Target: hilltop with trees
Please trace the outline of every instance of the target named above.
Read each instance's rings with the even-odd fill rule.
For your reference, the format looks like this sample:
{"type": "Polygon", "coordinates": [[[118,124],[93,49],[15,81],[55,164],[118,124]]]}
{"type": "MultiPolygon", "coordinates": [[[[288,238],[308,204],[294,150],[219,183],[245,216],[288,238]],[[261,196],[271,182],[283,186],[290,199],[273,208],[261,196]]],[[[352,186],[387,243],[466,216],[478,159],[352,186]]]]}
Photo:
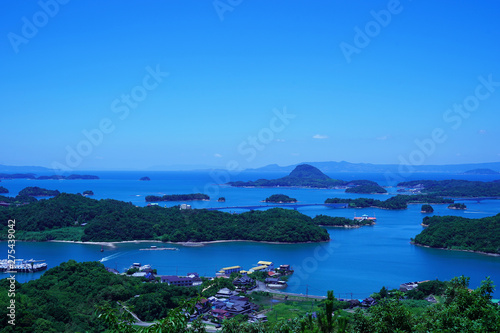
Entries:
{"type": "Polygon", "coordinates": [[[451,179],[453,180],[443,180],[439,181],[435,180],[419,180],[404,182],[397,184],[398,187],[411,188],[409,189],[416,188],[423,193],[439,196],[456,197],[500,197],[500,180],[490,181],[492,182],[472,181],[451,179]]]}
{"type": "Polygon", "coordinates": [[[96,200],[79,195],[62,193],[56,197],[17,207],[0,207],[0,229],[3,240],[7,235],[7,220],[16,219],[16,239],[44,241],[52,239],[94,241],[157,240],[176,242],[185,242],[190,241],[199,242],[221,240],[245,240],[295,243],[329,241],[329,235],[326,230],[314,224],[312,218],[296,211],[277,208],[264,211],[253,211],[237,214],[202,209],[180,210],[178,206],[163,208],[158,206],[146,207],[137,207],[130,203],[110,199],[96,200]]]}
{"type": "Polygon", "coordinates": [[[210,200],[210,197],[208,195],[200,193],[195,193],[193,194],[179,194],[167,195],[159,196],[149,195],[145,197],[145,201],[148,202],[175,201],[189,201],[206,200],[210,200]]]}
{"type": "Polygon", "coordinates": [[[307,164],[303,164],[297,166],[289,175],[281,178],[271,180],[261,179],[254,181],[243,181],[229,182],[228,184],[235,187],[300,187],[323,188],[329,188],[348,187],[349,193],[386,193],[386,190],[381,187],[375,182],[367,180],[361,180],[345,181],[337,179],[333,179],[328,176],[315,167],[307,164]]]}
{"type": "Polygon", "coordinates": [[[422,224],[427,227],[412,240],[414,244],[427,246],[435,248],[440,248],[456,250],[461,250],[500,254],[500,213],[494,216],[477,219],[472,219],[456,216],[440,216],[424,217],[422,224]]]}
{"type": "Polygon", "coordinates": [[[395,210],[407,209],[407,204],[418,203],[429,203],[438,204],[451,203],[455,202],[451,199],[447,199],[431,195],[398,195],[388,198],[387,200],[383,201],[375,199],[367,198],[348,199],[342,198],[329,198],[325,200],[325,203],[347,203],[349,206],[349,208],[364,208],[371,207],[384,209],[395,210]]]}
{"type": "Polygon", "coordinates": [[[297,201],[297,199],[289,197],[289,196],[282,194],[274,194],[264,200],[264,202],[269,203],[296,203],[297,201]]]}

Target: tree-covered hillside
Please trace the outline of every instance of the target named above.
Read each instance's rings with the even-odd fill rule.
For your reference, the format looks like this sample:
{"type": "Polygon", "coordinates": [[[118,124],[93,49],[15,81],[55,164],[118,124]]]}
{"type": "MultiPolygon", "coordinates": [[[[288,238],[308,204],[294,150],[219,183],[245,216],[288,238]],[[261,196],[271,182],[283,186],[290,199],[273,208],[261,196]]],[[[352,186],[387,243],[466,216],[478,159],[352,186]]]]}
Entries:
{"type": "Polygon", "coordinates": [[[415,244],[439,248],[462,250],[478,251],[490,253],[500,254],[500,213],[494,216],[477,219],[472,219],[455,216],[439,216],[425,217],[422,224],[428,226],[424,230],[413,239],[415,244]]]}
{"type": "Polygon", "coordinates": [[[187,288],[171,286],[164,284],[146,284],[139,278],[116,275],[107,271],[101,263],[95,262],[76,263],[73,259],[45,272],[40,278],[26,283],[16,283],[16,293],[15,297],[16,315],[15,326],[8,325],[7,306],[11,298],[7,296],[10,285],[9,280],[5,279],[0,280],[0,332],[104,332],[106,328],[102,321],[97,318],[96,307],[108,303],[111,307],[116,307],[118,302],[135,304],[135,311],[140,318],[159,319],[164,317],[169,309],[178,306],[181,298],[192,297],[196,296],[197,292],[196,288],[187,288]],[[138,298],[148,299],[151,303],[144,305],[136,300],[135,295],[142,295],[138,298]]]}
{"type": "Polygon", "coordinates": [[[146,239],[180,242],[193,241],[235,240],[245,240],[283,242],[314,242],[330,240],[327,231],[315,225],[310,217],[295,211],[276,208],[265,211],[252,211],[240,214],[232,214],[224,212],[204,210],[179,210],[178,206],[167,208],[157,206],[149,207],[136,207],[130,203],[114,200],[96,200],[78,195],[63,193],[54,198],[38,201],[31,204],[15,207],[0,207],[0,226],[4,239],[7,234],[7,220],[16,219],[16,238],[22,239],[22,231],[34,232],[47,238],[38,240],[59,239],[59,234],[53,232],[59,230],[69,232],[83,229],[82,241],[120,241],[146,239]]]}
{"type": "Polygon", "coordinates": [[[450,199],[446,199],[430,195],[398,195],[388,198],[387,200],[383,201],[375,199],[367,198],[348,199],[342,198],[330,198],[326,199],[325,203],[345,203],[349,204],[349,207],[356,208],[361,208],[374,207],[384,209],[397,210],[402,209],[406,209],[408,204],[413,203],[432,203],[436,204],[449,203],[453,203],[454,201],[450,199]]]}
{"type": "Polygon", "coordinates": [[[460,180],[450,179],[452,180],[443,180],[439,181],[435,180],[418,180],[399,183],[397,186],[409,188],[421,188],[421,192],[435,195],[453,197],[500,197],[500,180],[497,180],[489,182],[476,181],[460,180]]]}

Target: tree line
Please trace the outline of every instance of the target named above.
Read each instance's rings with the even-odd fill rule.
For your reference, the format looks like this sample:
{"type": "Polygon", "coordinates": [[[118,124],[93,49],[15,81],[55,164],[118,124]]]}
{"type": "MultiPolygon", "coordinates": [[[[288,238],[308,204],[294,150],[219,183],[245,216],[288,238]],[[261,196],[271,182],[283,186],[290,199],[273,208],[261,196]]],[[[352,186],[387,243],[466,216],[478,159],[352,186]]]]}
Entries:
{"type": "Polygon", "coordinates": [[[477,219],[473,219],[456,216],[437,216],[425,217],[422,223],[426,228],[412,240],[415,244],[428,246],[438,248],[475,251],[500,254],[500,213],[494,216],[477,219]]]}
{"type": "Polygon", "coordinates": [[[17,231],[42,232],[61,229],[70,230],[76,228],[83,229],[82,241],[100,241],[157,240],[177,242],[227,240],[245,240],[298,243],[326,241],[330,239],[326,230],[314,224],[312,218],[297,211],[277,208],[264,211],[253,211],[237,214],[202,209],[180,210],[178,206],[163,208],[158,206],[146,207],[137,207],[130,203],[110,199],[97,200],[73,194],[63,193],[54,198],[41,200],[28,205],[4,207],[0,207],[0,229],[4,238],[7,234],[7,221],[15,218],[17,231]]]}
{"type": "Polygon", "coordinates": [[[394,210],[407,209],[407,205],[411,203],[432,203],[436,204],[449,203],[455,202],[451,199],[442,198],[437,196],[431,195],[397,195],[388,199],[384,201],[376,199],[366,198],[358,198],[354,199],[342,198],[329,198],[325,200],[325,203],[348,203],[350,208],[361,208],[374,207],[378,208],[394,210]]]}

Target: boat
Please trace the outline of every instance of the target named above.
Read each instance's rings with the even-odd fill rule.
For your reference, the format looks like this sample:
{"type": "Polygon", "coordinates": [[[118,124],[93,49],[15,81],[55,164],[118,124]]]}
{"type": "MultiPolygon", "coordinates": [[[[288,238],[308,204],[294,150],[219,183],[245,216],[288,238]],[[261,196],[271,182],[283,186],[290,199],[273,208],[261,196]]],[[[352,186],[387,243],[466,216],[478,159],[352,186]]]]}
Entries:
{"type": "Polygon", "coordinates": [[[355,216],[354,215],[354,220],[358,221],[362,221],[367,220],[373,222],[375,222],[377,220],[375,216],[371,217],[366,214],[363,214],[363,215],[359,217],[355,216]]]}

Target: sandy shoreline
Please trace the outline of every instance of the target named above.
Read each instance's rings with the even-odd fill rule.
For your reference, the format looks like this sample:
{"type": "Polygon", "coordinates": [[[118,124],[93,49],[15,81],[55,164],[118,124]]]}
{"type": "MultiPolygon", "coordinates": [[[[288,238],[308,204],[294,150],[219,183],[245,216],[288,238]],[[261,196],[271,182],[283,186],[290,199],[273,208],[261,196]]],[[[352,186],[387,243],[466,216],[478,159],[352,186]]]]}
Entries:
{"type": "Polygon", "coordinates": [[[244,240],[218,240],[214,241],[192,242],[164,242],[157,240],[134,240],[130,241],[110,242],[88,242],[78,241],[56,240],[50,240],[49,242],[71,243],[76,244],[83,244],[107,246],[107,247],[116,248],[118,244],[135,243],[158,243],[180,245],[188,247],[199,247],[204,246],[210,244],[222,243],[235,242],[247,242],[282,245],[283,244],[303,244],[320,243],[329,242],[330,240],[326,241],[316,242],[303,242],[299,243],[287,242],[272,242],[266,241],[244,240]]]}

